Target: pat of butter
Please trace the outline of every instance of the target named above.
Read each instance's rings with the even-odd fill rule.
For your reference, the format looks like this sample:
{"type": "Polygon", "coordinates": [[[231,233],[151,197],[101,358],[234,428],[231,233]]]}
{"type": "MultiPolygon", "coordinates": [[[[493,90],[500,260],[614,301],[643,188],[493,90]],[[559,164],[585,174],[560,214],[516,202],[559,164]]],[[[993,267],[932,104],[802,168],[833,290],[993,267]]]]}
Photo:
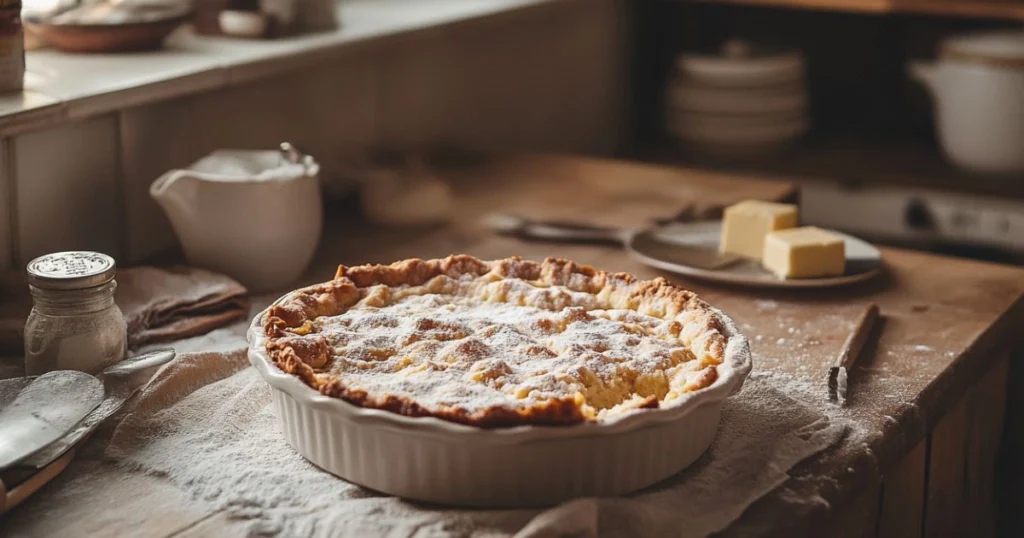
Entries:
{"type": "Polygon", "coordinates": [[[845,245],[842,236],[811,226],[772,231],[765,237],[763,266],[783,279],[813,278],[843,275],[845,268],[845,245]]]}
{"type": "Polygon", "coordinates": [[[719,250],[741,255],[760,260],[763,256],[765,237],[770,231],[791,228],[797,225],[797,209],[795,205],[749,200],[733,205],[725,209],[719,250]]]}

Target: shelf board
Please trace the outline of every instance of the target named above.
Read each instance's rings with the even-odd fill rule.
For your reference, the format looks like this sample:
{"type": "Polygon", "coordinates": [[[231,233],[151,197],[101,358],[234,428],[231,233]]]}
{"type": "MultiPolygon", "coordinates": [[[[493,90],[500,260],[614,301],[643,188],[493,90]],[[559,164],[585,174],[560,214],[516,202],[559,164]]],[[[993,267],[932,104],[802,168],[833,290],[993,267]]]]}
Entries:
{"type": "Polygon", "coordinates": [[[637,157],[663,163],[736,172],[792,180],[832,180],[854,185],[865,184],[938,190],[968,194],[996,196],[1024,200],[1024,177],[997,177],[981,176],[961,170],[946,161],[936,146],[924,140],[873,141],[849,138],[811,138],[784,153],[773,156],[739,160],[712,159],[688,152],[670,144],[663,144],[639,151],[637,157]]]}
{"type": "Polygon", "coordinates": [[[896,0],[894,4],[894,12],[898,13],[932,15],[952,17],[962,17],[1013,20],[1024,20],[1024,1],[1016,0],[896,0]]]}
{"type": "Polygon", "coordinates": [[[853,13],[883,14],[892,12],[892,0],[684,0],[692,3],[727,4],[766,7],[779,7],[820,11],[833,11],[853,13]]]}
{"type": "Polygon", "coordinates": [[[829,11],[866,14],[908,14],[1010,20],[1024,20],[1024,1],[1018,0],[682,0],[693,3],[742,5],[760,7],[777,7],[802,10],[829,11]]]}

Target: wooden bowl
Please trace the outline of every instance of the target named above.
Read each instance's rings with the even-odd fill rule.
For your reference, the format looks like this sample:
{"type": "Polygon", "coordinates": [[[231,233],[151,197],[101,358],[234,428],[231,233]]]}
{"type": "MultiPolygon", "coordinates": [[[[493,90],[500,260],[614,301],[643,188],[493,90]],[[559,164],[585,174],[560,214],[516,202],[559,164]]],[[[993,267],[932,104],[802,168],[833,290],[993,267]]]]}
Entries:
{"type": "Polygon", "coordinates": [[[131,52],[161,49],[167,36],[190,17],[190,13],[181,13],[170,17],[152,21],[120,24],[52,24],[44,22],[25,22],[26,26],[45,40],[50,45],[59,50],[70,52],[96,53],[101,52],[131,52]]]}

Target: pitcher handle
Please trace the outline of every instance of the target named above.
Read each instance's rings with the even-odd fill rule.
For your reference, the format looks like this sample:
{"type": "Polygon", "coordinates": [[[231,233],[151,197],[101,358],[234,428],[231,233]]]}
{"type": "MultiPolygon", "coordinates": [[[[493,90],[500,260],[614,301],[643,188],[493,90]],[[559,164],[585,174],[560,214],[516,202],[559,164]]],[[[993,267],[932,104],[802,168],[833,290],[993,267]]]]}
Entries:
{"type": "Polygon", "coordinates": [[[179,170],[181,169],[167,172],[154,181],[150,186],[149,192],[151,197],[158,200],[165,195],[168,189],[180,180],[196,180],[194,173],[188,170],[179,170]]]}
{"type": "Polygon", "coordinates": [[[157,178],[150,186],[150,195],[154,200],[159,201],[165,198],[167,192],[173,185],[179,181],[194,183],[200,179],[196,176],[196,172],[189,170],[172,170],[157,178]]]}

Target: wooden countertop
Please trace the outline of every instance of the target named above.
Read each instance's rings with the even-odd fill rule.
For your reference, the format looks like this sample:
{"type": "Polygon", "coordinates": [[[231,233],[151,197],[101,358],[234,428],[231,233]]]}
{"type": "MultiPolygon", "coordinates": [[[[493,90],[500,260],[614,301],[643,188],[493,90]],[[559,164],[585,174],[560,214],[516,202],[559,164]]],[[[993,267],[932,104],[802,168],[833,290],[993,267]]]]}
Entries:
{"type": "MultiPolygon", "coordinates": [[[[771,535],[813,534],[836,515],[836,508],[855,503],[867,488],[877,488],[882,476],[895,469],[964,395],[996,367],[999,355],[1020,344],[1019,327],[1024,326],[1024,269],[898,249],[882,249],[888,272],[883,277],[859,286],[834,290],[756,291],[705,284],[647,268],[616,248],[531,242],[496,236],[480,228],[478,218],[490,211],[516,212],[535,217],[578,219],[605,225],[641,226],[689,207],[692,214],[713,213],[718,205],[744,198],[780,199],[792,196],[793,185],[706,172],[608,161],[548,156],[505,159],[446,173],[459,192],[456,222],[448,228],[414,232],[361,228],[320,254],[320,263],[384,263],[407,257],[435,257],[464,252],[486,259],[514,255],[535,259],[556,255],[604,269],[630,272],[642,277],[664,276],[693,290],[734,318],[751,341],[756,374],[779,375],[801,389],[820,387],[820,395],[801,390],[793,396],[854,422],[854,430],[841,446],[796,468],[792,482],[754,505],[735,529],[736,536],[772,528],[771,535]],[[826,402],[825,375],[865,303],[878,303],[884,319],[878,343],[861,357],[851,374],[849,407],[837,410],[826,402]],[[791,494],[821,497],[817,507],[793,506],[785,497],[791,494]]],[[[1006,377],[1004,369],[991,375],[1006,377]]]]}
{"type": "MultiPolygon", "coordinates": [[[[460,252],[488,258],[516,255],[536,259],[557,255],[604,269],[632,272],[642,277],[664,276],[694,290],[733,317],[752,342],[756,375],[776,376],[794,387],[793,396],[852,424],[851,434],[838,446],[797,466],[787,484],[755,503],[725,535],[821,535],[823,529],[871,527],[867,535],[880,534],[886,515],[919,493],[880,496],[909,459],[926,467],[925,445],[934,465],[945,454],[936,435],[959,439],[953,426],[943,429],[942,422],[984,383],[1005,386],[1008,351],[1020,344],[1019,327],[1024,326],[1024,269],[885,248],[886,276],[857,287],[825,291],[755,291],[709,285],[658,272],[641,265],[616,248],[528,242],[492,235],[477,223],[483,214],[496,210],[622,226],[641,226],[688,208],[690,214],[714,214],[718,206],[743,198],[779,199],[793,196],[793,185],[701,172],[577,158],[541,156],[501,158],[445,169],[458,194],[454,222],[445,227],[398,229],[373,226],[351,215],[351,207],[330,207],[323,245],[307,280],[327,280],[338,263],[388,262],[407,257],[437,257],[460,252]],[[826,402],[825,374],[857,316],[869,300],[878,304],[885,319],[878,344],[867,350],[850,375],[850,406],[839,410],[826,402]],[[817,498],[817,503],[794,503],[793,498],[817,498]]],[[[223,533],[230,523],[187,503],[170,503],[151,517],[142,517],[133,531],[146,536],[197,536],[223,533]]],[[[32,499],[0,524],[0,535],[8,523],[18,530],[45,529],[17,513],[38,500],[32,499]]],[[[65,511],[85,519],[103,504],[82,499],[65,511]]],[[[143,503],[126,483],[118,487],[127,505],[143,503]]],[[[930,494],[940,477],[923,485],[935,507],[949,499],[930,494]]],[[[94,525],[76,528],[84,534],[116,530],[94,525]]],[[[937,529],[941,514],[917,523],[937,529]]],[[[990,442],[975,447],[982,455],[994,452],[990,442]]],[[[154,484],[154,491],[169,496],[167,484],[154,484]]],[[[70,495],[61,495],[62,504],[73,502],[70,495]]]]}

